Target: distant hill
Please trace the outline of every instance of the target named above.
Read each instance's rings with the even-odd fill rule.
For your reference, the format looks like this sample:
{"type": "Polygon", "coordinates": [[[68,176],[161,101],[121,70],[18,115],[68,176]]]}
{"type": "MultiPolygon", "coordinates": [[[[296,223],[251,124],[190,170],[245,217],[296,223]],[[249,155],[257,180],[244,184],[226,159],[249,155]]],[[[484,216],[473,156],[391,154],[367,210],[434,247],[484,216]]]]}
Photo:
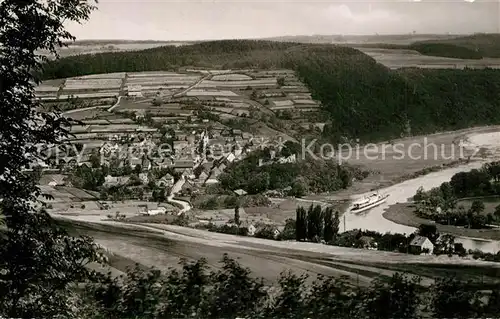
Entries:
{"type": "MultiPolygon", "coordinates": [[[[192,41],[166,41],[144,40],[102,40],[79,40],[72,42],[66,42],[67,47],[62,47],[57,50],[59,55],[63,57],[85,54],[90,54],[111,52],[135,51],[164,46],[177,46],[193,44],[198,42],[192,41]]],[[[47,56],[50,58],[55,58],[47,51],[40,51],[39,53],[47,56]]]]}
{"type": "Polygon", "coordinates": [[[228,40],[207,42],[181,47],[167,46],[140,51],[71,56],[45,64],[44,79],[51,79],[98,73],[151,71],[160,70],[177,70],[184,66],[231,69],[242,69],[257,68],[261,69],[284,68],[295,70],[298,76],[309,88],[315,98],[330,115],[329,123],[324,129],[325,138],[339,142],[347,138],[359,138],[363,141],[389,139],[407,135],[422,134],[468,127],[473,125],[500,124],[500,71],[487,69],[481,70],[433,70],[407,69],[392,71],[379,64],[370,57],[353,48],[333,45],[249,40],[228,40]]]}
{"type": "Polygon", "coordinates": [[[286,36],[267,38],[264,40],[306,43],[317,43],[340,44],[371,44],[394,45],[406,45],[420,41],[435,40],[441,40],[450,39],[463,36],[461,35],[450,35],[428,34],[398,34],[394,35],[314,35],[308,36],[304,35],[292,36],[286,36]]]}
{"type": "Polygon", "coordinates": [[[125,44],[139,44],[160,43],[166,45],[174,43],[182,43],[190,41],[171,41],[149,40],[130,40],[110,39],[84,39],[68,42],[66,44],[75,45],[102,45],[125,44]]]}
{"type": "Polygon", "coordinates": [[[407,35],[378,35],[356,36],[330,35],[294,36],[270,38],[269,40],[290,42],[311,43],[319,43],[340,44],[348,46],[391,49],[410,50],[414,50],[419,52],[424,55],[466,59],[500,58],[500,34],[449,35],[438,35],[411,34],[407,35]]]}
{"type": "Polygon", "coordinates": [[[414,45],[425,47],[434,47],[438,48],[438,46],[452,48],[454,45],[456,52],[468,50],[479,56],[486,58],[500,58],[500,34],[476,34],[474,35],[466,36],[449,39],[431,40],[414,43],[414,45]]]}

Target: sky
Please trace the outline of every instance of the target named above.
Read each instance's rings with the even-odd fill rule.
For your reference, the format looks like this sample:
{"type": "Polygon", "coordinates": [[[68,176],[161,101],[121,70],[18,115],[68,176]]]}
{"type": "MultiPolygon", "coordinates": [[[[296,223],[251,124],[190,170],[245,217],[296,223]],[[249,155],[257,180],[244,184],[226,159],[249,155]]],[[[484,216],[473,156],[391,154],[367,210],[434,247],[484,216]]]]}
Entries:
{"type": "Polygon", "coordinates": [[[93,12],[90,19],[82,24],[67,24],[68,30],[79,39],[173,40],[198,40],[271,37],[288,35],[339,34],[350,35],[403,34],[412,32],[421,33],[440,33],[467,34],[477,32],[489,32],[500,33],[500,0],[430,0],[340,1],[333,0],[311,1],[278,0],[274,1],[251,1],[225,0],[199,1],[189,0],[178,1],[168,0],[99,0],[97,11],[93,12]]]}

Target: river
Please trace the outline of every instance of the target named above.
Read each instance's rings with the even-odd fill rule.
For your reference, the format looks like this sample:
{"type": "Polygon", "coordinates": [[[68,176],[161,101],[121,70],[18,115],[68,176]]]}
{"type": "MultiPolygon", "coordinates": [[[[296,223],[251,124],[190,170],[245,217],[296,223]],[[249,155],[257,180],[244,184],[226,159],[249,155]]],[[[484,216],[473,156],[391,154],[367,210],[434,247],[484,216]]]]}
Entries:
{"type": "MultiPolygon", "coordinates": [[[[365,212],[357,214],[345,213],[345,230],[360,229],[364,229],[371,230],[383,233],[389,232],[394,233],[412,233],[416,230],[415,228],[395,223],[383,217],[383,212],[391,205],[405,202],[416,193],[416,192],[421,185],[426,191],[443,183],[450,180],[453,175],[459,172],[464,172],[479,168],[485,163],[483,162],[473,162],[468,164],[446,169],[441,171],[432,173],[413,179],[379,190],[380,193],[385,193],[390,194],[386,202],[377,207],[365,212]]],[[[479,249],[485,252],[496,253],[500,250],[500,241],[492,241],[462,237],[457,237],[455,241],[463,244],[465,249],[479,249]]],[[[364,194],[353,196],[352,200],[359,198],[374,192],[370,192],[364,194]]],[[[344,230],[344,225],[342,224],[339,229],[344,230]]]]}

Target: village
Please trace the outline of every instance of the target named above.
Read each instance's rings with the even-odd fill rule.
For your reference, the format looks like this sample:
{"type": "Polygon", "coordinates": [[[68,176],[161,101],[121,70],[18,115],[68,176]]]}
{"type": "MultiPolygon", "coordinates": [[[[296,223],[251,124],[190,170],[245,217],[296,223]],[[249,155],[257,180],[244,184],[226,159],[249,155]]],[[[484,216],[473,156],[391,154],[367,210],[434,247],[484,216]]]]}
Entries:
{"type": "MultiPolygon", "coordinates": [[[[43,149],[42,155],[48,160],[35,162],[30,169],[42,168],[41,188],[43,192],[54,198],[46,203],[49,211],[64,214],[96,214],[127,221],[147,221],[171,223],[184,213],[193,228],[209,223],[220,226],[233,223],[234,209],[198,209],[189,201],[194,195],[217,194],[218,177],[232,164],[239,161],[258,150],[270,149],[270,157],[259,159],[258,166],[297,162],[296,154],[281,156],[279,152],[284,142],[294,138],[273,128],[269,119],[294,118],[293,123],[301,130],[318,130],[325,124],[309,122],[308,117],[318,112],[319,106],[312,98],[306,87],[289,70],[217,70],[183,69],[179,73],[169,72],[115,73],[48,81],[37,87],[37,94],[45,108],[57,107],[65,111],[64,116],[73,122],[71,136],[64,147],[43,149]]],[[[268,218],[269,214],[250,208],[248,215],[242,206],[239,211],[251,235],[259,228],[273,226],[276,232],[283,229],[286,218],[268,218]]],[[[221,195],[238,197],[247,195],[243,189],[234,189],[221,195]]],[[[296,202],[288,210],[289,218],[296,207],[296,202]]],[[[277,208],[281,205],[269,202],[266,206],[277,208]]]]}
{"type": "MultiPolygon", "coordinates": [[[[294,152],[281,153],[287,141],[296,141],[294,137],[321,132],[324,127],[319,107],[303,84],[288,70],[208,70],[187,68],[176,72],[113,73],[49,81],[36,88],[38,96],[47,108],[56,106],[67,111],[63,114],[67,119],[75,122],[71,128],[71,136],[64,147],[44,149],[42,153],[48,161],[33,163],[32,170],[42,169],[41,190],[53,198],[46,202],[46,209],[53,214],[105,218],[112,221],[179,225],[225,233],[273,239],[294,239],[287,230],[287,223],[294,219],[297,207],[313,205],[328,206],[327,202],[296,198],[290,186],[283,189],[270,189],[253,195],[240,188],[222,189],[219,185],[221,176],[237,163],[266,149],[267,155],[259,157],[255,165],[259,167],[295,163],[300,160],[294,152]],[[285,130],[279,128],[284,123],[290,127],[285,130]]],[[[375,238],[357,232],[348,236],[348,245],[368,249],[377,249],[375,238]]],[[[433,253],[429,238],[418,236],[411,239],[412,253],[433,253]]],[[[345,203],[336,208],[345,209],[345,203]]]]}

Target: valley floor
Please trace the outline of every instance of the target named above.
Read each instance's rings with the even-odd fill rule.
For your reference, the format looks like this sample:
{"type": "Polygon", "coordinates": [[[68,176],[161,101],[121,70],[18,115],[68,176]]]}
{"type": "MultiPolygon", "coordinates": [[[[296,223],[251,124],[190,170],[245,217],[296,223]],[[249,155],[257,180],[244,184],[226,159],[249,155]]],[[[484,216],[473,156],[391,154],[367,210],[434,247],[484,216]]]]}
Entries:
{"type": "Polygon", "coordinates": [[[128,225],[116,222],[96,222],[71,221],[68,216],[61,220],[68,228],[94,237],[97,243],[105,247],[111,254],[111,266],[120,271],[124,271],[136,262],[145,267],[155,267],[162,270],[179,267],[178,263],[181,259],[194,260],[205,258],[211,268],[218,268],[222,255],[226,253],[251,270],[258,277],[262,277],[270,284],[274,282],[282,271],[291,271],[298,274],[307,273],[313,278],[319,274],[333,276],[348,276],[352,284],[367,285],[373,278],[381,276],[386,279],[396,272],[405,271],[422,276],[424,285],[431,284],[434,276],[447,271],[452,271],[465,278],[474,278],[480,276],[488,281],[495,281],[495,277],[500,275],[500,264],[446,256],[419,256],[386,252],[338,247],[312,243],[285,241],[281,242],[247,237],[240,237],[169,225],[146,224],[142,225],[128,225]]]}
{"type": "MultiPolygon", "coordinates": [[[[460,275],[469,278],[476,276],[487,277],[487,281],[500,277],[500,264],[480,261],[465,258],[441,256],[418,256],[378,251],[345,248],[311,243],[282,241],[271,241],[249,237],[240,237],[169,225],[148,224],[134,225],[113,221],[102,221],[107,217],[95,212],[83,210],[78,213],[65,213],[52,210],[51,214],[79,232],[90,235],[110,252],[112,265],[117,272],[124,271],[137,262],[144,267],[155,267],[163,270],[178,266],[178,262],[183,258],[190,260],[205,258],[210,266],[216,268],[223,254],[227,253],[252,270],[255,275],[271,282],[277,279],[280,272],[288,270],[298,273],[321,274],[335,276],[347,275],[356,284],[367,284],[378,275],[390,276],[397,271],[407,271],[424,277],[424,284],[431,284],[433,276],[456,271],[460,275]]],[[[401,183],[386,189],[392,193],[387,203],[374,209],[365,216],[347,215],[348,229],[359,228],[381,231],[413,232],[414,228],[397,224],[383,217],[384,210],[391,205],[405,202],[422,185],[426,188],[437,186],[457,172],[480,167],[485,158],[467,165],[447,169],[401,183]]],[[[373,160],[369,157],[354,159],[358,164],[378,170],[382,181],[378,186],[400,180],[402,176],[416,172],[425,167],[445,164],[454,160],[450,156],[427,161],[404,159],[388,159],[388,152],[385,157],[373,160]]],[[[452,145],[457,145],[459,141],[469,141],[471,137],[499,130],[499,127],[483,127],[392,142],[409,148],[414,143],[432,142],[443,146],[444,152],[453,153],[452,145]]],[[[316,196],[326,200],[333,200],[337,198],[348,198],[366,188],[356,187],[334,196],[316,196]]],[[[478,146],[468,145],[468,154],[473,154],[478,146]]],[[[370,180],[360,183],[369,186],[370,180]]],[[[490,160],[494,154],[489,154],[490,160]]]]}

